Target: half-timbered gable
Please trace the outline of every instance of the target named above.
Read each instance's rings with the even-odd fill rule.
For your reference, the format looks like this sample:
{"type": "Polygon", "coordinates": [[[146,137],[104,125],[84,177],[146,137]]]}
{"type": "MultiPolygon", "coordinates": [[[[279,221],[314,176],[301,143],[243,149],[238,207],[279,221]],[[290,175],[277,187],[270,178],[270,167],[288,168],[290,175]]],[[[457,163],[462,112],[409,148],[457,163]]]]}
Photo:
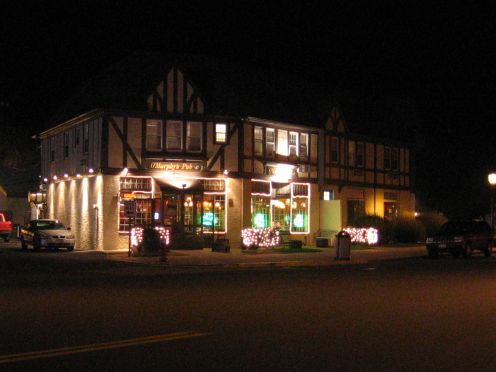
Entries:
{"type": "Polygon", "coordinates": [[[180,67],[174,66],[164,73],[164,79],[158,84],[153,93],[148,96],[147,105],[149,111],[172,114],[182,114],[203,115],[205,111],[205,102],[200,91],[195,85],[191,79],[190,80],[180,67]]]}

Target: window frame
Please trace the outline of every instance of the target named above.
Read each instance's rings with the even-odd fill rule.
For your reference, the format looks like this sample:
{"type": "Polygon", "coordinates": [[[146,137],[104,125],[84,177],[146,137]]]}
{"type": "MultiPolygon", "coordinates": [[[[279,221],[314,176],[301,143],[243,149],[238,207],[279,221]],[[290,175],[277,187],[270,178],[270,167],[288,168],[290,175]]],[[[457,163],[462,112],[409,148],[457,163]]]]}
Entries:
{"type": "Polygon", "coordinates": [[[276,153],[276,133],[275,128],[266,128],[265,131],[265,145],[266,157],[270,158],[274,158],[274,157],[276,153]],[[272,133],[272,139],[270,142],[268,133],[272,133]],[[269,145],[273,146],[271,151],[269,151],[269,145]]]}
{"type": "Polygon", "coordinates": [[[228,144],[228,139],[229,125],[228,123],[224,123],[220,122],[222,123],[214,123],[214,144],[228,144]],[[218,138],[218,134],[222,134],[223,132],[224,136],[224,140],[219,140],[218,138]],[[220,129],[220,126],[224,126],[224,132],[218,130],[219,127],[220,129]]]}
{"type": "Polygon", "coordinates": [[[147,119],[145,124],[146,128],[145,142],[145,146],[147,151],[162,151],[164,143],[163,138],[163,122],[162,120],[152,119],[147,119]],[[159,146],[155,148],[149,147],[149,140],[148,140],[150,136],[148,130],[149,124],[157,124],[157,133],[154,137],[159,138],[159,146]]]}
{"type": "Polygon", "coordinates": [[[167,120],[166,123],[165,137],[166,151],[171,152],[182,152],[184,148],[184,122],[180,120],[167,120]],[[179,125],[180,127],[179,133],[179,137],[175,136],[169,136],[169,124],[179,125]],[[170,147],[169,142],[169,138],[179,138],[179,148],[174,148],[170,147]]]}
{"type": "Polygon", "coordinates": [[[264,138],[264,132],[263,127],[259,126],[254,126],[253,129],[253,135],[254,143],[253,154],[256,156],[263,156],[264,138]],[[257,133],[258,131],[261,136],[262,137],[258,138],[257,137],[257,133]],[[259,151],[257,151],[257,145],[259,145],[259,151]]]}
{"type": "Polygon", "coordinates": [[[186,147],[185,147],[187,152],[196,153],[201,153],[203,150],[203,123],[199,121],[188,121],[186,124],[186,147]],[[199,149],[191,149],[189,148],[191,144],[190,142],[190,138],[194,138],[189,135],[190,128],[191,128],[193,124],[199,126],[199,149]]]}

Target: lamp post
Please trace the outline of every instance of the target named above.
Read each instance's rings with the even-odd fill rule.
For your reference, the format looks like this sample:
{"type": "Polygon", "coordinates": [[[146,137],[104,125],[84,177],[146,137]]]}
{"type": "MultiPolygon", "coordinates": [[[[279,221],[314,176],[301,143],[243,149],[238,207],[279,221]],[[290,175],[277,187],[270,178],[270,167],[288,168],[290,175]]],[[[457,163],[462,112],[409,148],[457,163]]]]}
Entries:
{"type": "Polygon", "coordinates": [[[492,232],[494,235],[494,193],[496,182],[496,173],[494,172],[493,172],[488,175],[488,181],[491,187],[491,226],[492,232]]]}

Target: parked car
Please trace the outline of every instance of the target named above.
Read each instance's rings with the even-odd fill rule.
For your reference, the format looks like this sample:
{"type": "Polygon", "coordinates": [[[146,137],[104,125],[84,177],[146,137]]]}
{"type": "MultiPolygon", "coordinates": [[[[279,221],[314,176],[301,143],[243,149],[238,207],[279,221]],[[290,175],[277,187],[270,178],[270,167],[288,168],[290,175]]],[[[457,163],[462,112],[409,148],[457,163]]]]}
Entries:
{"type": "Polygon", "coordinates": [[[484,221],[466,220],[468,221],[449,221],[441,226],[437,234],[432,237],[428,237],[426,241],[426,246],[429,257],[437,257],[441,252],[449,253],[455,258],[461,256],[469,257],[475,249],[483,252],[487,258],[492,255],[493,234],[489,225],[484,221]]]}
{"type": "Polygon", "coordinates": [[[0,213],[0,235],[4,240],[6,242],[8,241],[10,236],[11,236],[12,230],[12,222],[7,220],[7,219],[3,213],[0,213]]]}
{"type": "Polygon", "coordinates": [[[73,233],[61,223],[57,220],[51,219],[40,219],[36,220],[32,220],[29,225],[22,228],[20,236],[21,244],[22,249],[27,249],[28,245],[32,245],[35,250],[39,250],[41,247],[54,248],[59,248],[63,247],[70,251],[74,250],[75,241],[75,237],[73,233]]]}

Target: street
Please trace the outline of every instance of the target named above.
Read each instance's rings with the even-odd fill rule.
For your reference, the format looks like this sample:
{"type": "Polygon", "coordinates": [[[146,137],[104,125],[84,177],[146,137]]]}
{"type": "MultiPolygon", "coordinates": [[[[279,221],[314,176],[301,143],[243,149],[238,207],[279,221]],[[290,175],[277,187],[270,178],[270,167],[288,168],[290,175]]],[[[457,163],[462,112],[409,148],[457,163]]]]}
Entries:
{"type": "Polygon", "coordinates": [[[496,259],[475,255],[470,259],[414,257],[356,265],[342,265],[325,268],[272,268],[202,271],[168,274],[167,268],[133,265],[101,259],[65,260],[66,252],[24,252],[0,247],[0,370],[226,370],[494,370],[496,356],[492,353],[496,338],[495,328],[496,300],[496,259]]]}

